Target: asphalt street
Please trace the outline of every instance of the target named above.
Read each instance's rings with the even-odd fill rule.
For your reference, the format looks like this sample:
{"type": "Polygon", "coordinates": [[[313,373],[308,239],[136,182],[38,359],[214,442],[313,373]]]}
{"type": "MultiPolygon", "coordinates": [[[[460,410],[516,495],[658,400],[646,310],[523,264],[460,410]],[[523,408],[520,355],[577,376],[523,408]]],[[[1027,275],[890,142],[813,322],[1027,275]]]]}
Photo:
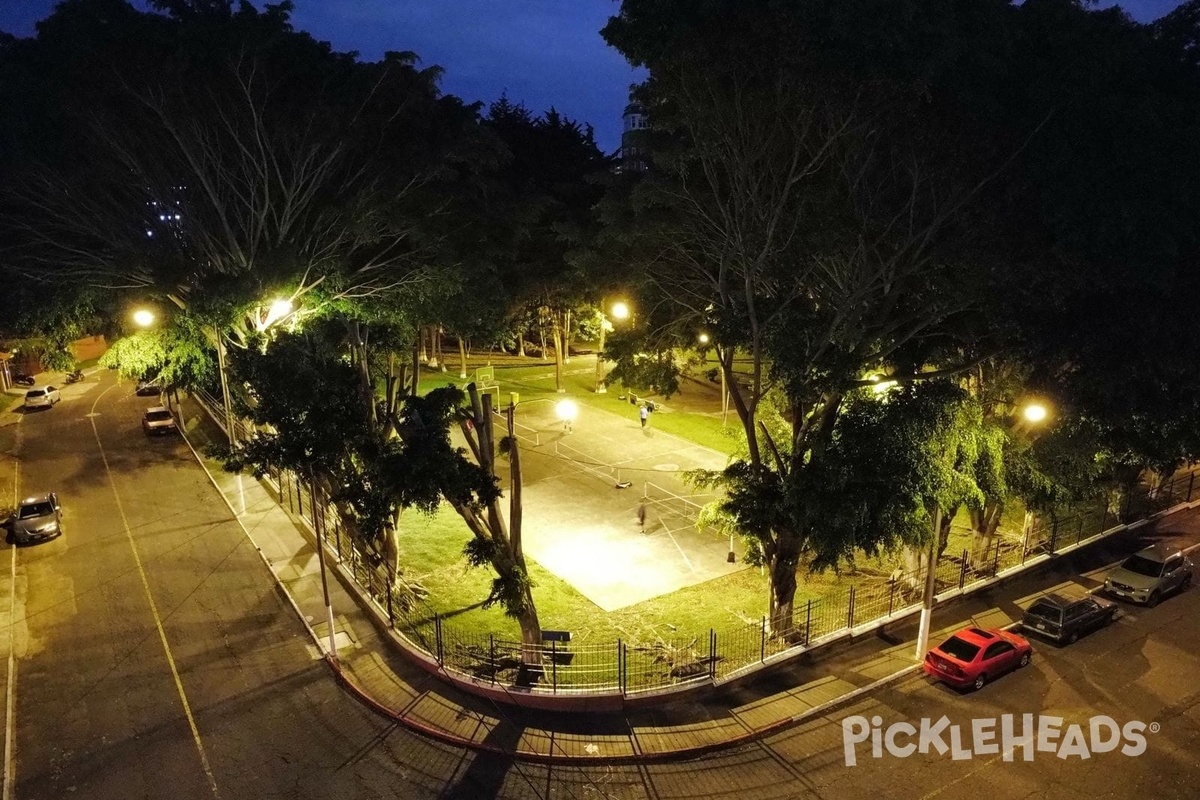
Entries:
{"type": "Polygon", "coordinates": [[[18,491],[58,490],[64,505],[64,536],[49,543],[5,550],[2,611],[7,620],[4,660],[6,798],[394,798],[398,783],[427,787],[413,796],[433,796],[456,763],[455,756],[390,727],[344,694],[318,659],[290,605],[276,593],[269,572],[185,444],[177,437],[148,440],[138,426],[142,409],[154,403],[107,376],[63,389],[64,401],[52,410],[6,416],[2,444],[19,458],[18,491]]]}
{"type": "MultiPolygon", "coordinates": [[[[766,740],[692,761],[625,767],[538,767],[497,756],[482,757],[430,742],[372,714],[340,689],[242,528],[181,439],[146,440],[137,421],[151,401],[104,373],[65,390],[61,406],[28,415],[4,413],[0,422],[0,498],[47,489],[59,490],[66,512],[64,537],[44,545],[4,549],[0,616],[5,620],[0,657],[6,726],[4,800],[34,798],[621,798],[897,798],[1189,798],[1199,796],[1200,590],[1194,589],[1150,609],[1128,607],[1115,624],[1063,649],[1037,641],[1033,664],[967,695],[913,676],[766,740]],[[884,732],[895,723],[958,725],[961,749],[973,750],[973,723],[987,728],[1007,713],[1058,727],[1060,745],[1070,727],[1104,714],[1118,725],[1145,723],[1144,753],[1035,751],[1033,761],[1006,760],[1001,752],[921,752],[873,755],[870,736],[853,749],[855,764],[848,766],[844,723],[860,719],[884,732]]],[[[1163,535],[1180,541],[1200,539],[1200,513],[1188,512],[1164,526],[1163,535]]],[[[786,671],[762,680],[787,680],[786,671]]]]}

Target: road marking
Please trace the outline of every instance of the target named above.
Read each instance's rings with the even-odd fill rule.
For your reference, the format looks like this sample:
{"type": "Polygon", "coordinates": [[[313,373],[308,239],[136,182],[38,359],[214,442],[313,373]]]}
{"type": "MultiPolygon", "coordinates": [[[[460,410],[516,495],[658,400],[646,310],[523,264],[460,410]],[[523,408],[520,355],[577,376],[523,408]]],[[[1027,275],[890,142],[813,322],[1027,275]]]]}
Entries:
{"type": "MultiPolygon", "coordinates": [[[[16,664],[15,660],[16,604],[17,585],[16,580],[16,549],[15,542],[10,548],[10,588],[9,637],[6,683],[6,710],[3,787],[2,800],[11,800],[14,780],[15,696],[15,678],[16,664]]],[[[18,417],[14,439],[14,474],[13,488],[14,507],[19,501],[19,462],[21,428],[20,424],[23,417],[18,417]]]]}
{"type": "Polygon", "coordinates": [[[214,797],[220,797],[214,774],[212,770],[192,711],[167,638],[160,613],[154,600],[140,556],[103,446],[95,423],[95,406],[103,396],[118,385],[114,384],[96,397],[92,406],[91,423],[94,435],[115,500],[124,530],[134,558],[137,569],[174,681],[206,777],[214,797]]]}

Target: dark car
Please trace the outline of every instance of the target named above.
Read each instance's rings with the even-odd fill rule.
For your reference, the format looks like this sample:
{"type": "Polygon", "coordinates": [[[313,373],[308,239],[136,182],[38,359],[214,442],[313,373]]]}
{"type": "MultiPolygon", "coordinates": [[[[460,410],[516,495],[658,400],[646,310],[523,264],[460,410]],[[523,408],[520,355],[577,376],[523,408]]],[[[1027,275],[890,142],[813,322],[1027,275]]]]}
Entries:
{"type": "Polygon", "coordinates": [[[928,652],[923,664],[925,673],[943,682],[959,688],[981,689],[986,682],[1016,668],[1026,666],[1031,660],[1032,648],[1028,641],[1019,635],[1000,629],[984,629],[967,626],[928,652]]]}
{"type": "Polygon", "coordinates": [[[1048,594],[1039,598],[1025,611],[1021,623],[1023,630],[1045,637],[1060,643],[1074,643],[1081,636],[1111,623],[1116,618],[1117,604],[1099,598],[1088,596],[1071,599],[1058,594],[1048,594]]]}
{"type": "Polygon", "coordinates": [[[162,383],[156,379],[143,379],[138,382],[135,391],[136,395],[141,396],[159,396],[164,390],[162,383]]]}

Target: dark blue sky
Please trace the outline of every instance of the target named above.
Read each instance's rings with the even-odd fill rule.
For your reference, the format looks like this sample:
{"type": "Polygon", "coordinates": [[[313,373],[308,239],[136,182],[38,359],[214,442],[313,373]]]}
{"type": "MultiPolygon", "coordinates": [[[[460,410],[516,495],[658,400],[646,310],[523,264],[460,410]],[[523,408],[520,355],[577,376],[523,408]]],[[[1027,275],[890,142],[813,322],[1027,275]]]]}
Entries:
{"type": "MultiPolygon", "coordinates": [[[[365,60],[377,60],[385,50],[416,51],[425,66],[437,64],[445,69],[441,89],[467,100],[491,102],[504,93],[539,114],[552,106],[573,119],[594,125],[599,146],[610,152],[619,146],[622,110],[627,101],[629,86],[641,78],[619,55],[607,47],[597,32],[619,7],[619,0],[295,0],[294,25],[342,51],[358,51],[365,60]]],[[[33,36],[35,22],[48,16],[57,0],[0,0],[0,29],[21,36],[33,36]]],[[[1179,4],[1178,0],[1129,0],[1120,4],[1138,21],[1147,22],[1159,18],[1179,4]]]]}

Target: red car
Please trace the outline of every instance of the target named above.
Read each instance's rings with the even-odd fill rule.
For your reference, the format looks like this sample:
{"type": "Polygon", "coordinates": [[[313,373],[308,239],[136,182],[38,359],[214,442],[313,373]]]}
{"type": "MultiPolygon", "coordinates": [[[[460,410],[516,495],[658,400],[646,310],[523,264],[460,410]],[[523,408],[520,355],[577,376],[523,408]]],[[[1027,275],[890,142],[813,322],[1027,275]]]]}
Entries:
{"type": "Polygon", "coordinates": [[[926,674],[955,687],[981,689],[987,681],[1016,668],[1027,666],[1032,656],[1032,647],[1025,638],[1005,630],[968,627],[959,631],[927,653],[923,666],[926,674]]]}

